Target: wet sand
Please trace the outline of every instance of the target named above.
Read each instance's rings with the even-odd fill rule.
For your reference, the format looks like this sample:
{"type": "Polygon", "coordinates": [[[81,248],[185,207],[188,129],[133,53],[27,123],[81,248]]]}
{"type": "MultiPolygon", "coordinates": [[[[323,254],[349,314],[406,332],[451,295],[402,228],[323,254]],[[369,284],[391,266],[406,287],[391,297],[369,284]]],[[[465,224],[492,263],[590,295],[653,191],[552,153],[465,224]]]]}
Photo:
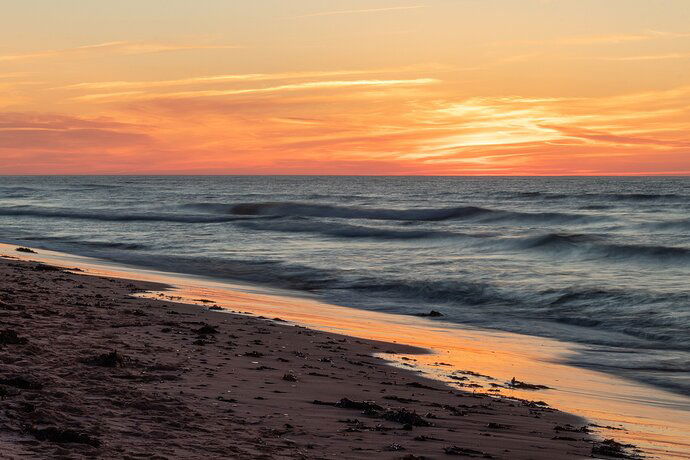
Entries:
{"type": "Polygon", "coordinates": [[[154,283],[83,275],[41,264],[4,257],[0,259],[0,388],[3,410],[0,416],[0,450],[5,458],[272,458],[444,458],[448,456],[523,459],[583,458],[608,447],[594,440],[585,420],[555,410],[537,401],[472,393],[471,387],[463,391],[424,378],[414,371],[388,365],[382,354],[395,353],[412,356],[425,350],[311,330],[277,320],[216,311],[198,306],[132,296],[166,287],[154,283]]]}

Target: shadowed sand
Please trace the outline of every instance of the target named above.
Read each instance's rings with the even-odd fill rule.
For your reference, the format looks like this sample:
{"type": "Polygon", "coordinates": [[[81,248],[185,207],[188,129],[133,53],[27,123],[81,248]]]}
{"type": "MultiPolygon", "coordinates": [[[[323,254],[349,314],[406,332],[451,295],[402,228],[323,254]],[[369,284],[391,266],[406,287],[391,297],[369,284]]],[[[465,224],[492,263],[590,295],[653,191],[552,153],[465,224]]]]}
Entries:
{"type": "Polygon", "coordinates": [[[273,320],[212,311],[198,306],[135,297],[131,294],[164,288],[160,284],[90,276],[37,263],[5,257],[0,258],[0,389],[3,410],[0,416],[0,448],[3,458],[73,458],[97,456],[107,458],[443,458],[447,456],[518,459],[583,458],[611,447],[591,440],[584,420],[552,409],[539,402],[466,393],[423,378],[412,371],[389,366],[384,359],[372,355],[383,352],[422,353],[421,349],[319,332],[273,320]]]}

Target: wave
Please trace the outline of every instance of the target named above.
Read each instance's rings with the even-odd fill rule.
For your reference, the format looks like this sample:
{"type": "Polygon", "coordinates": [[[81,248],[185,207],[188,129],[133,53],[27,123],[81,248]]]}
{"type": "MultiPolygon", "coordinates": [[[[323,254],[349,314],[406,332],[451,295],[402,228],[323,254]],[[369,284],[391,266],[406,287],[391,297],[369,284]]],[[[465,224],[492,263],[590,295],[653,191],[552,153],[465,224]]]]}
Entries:
{"type": "Polygon", "coordinates": [[[690,249],[683,247],[655,245],[610,243],[600,236],[588,234],[547,233],[548,234],[520,239],[513,245],[520,249],[535,249],[557,251],[567,251],[587,257],[598,257],[603,258],[632,260],[636,259],[657,262],[690,262],[690,249]]]}
{"type": "Polygon", "coordinates": [[[641,227],[653,230],[678,231],[690,231],[690,218],[685,218],[687,219],[682,219],[665,221],[648,223],[642,224],[641,227]]]}
{"type": "Polygon", "coordinates": [[[487,222],[510,221],[520,223],[579,223],[599,221],[602,217],[579,214],[571,214],[556,212],[535,213],[489,209],[475,206],[467,206],[440,208],[420,208],[404,209],[352,207],[322,204],[314,204],[295,202],[260,202],[256,203],[223,204],[219,203],[199,203],[187,205],[187,207],[212,213],[251,216],[304,217],[338,218],[347,219],[415,221],[437,221],[471,219],[487,222]]]}
{"type": "Polygon", "coordinates": [[[143,250],[150,249],[147,245],[136,243],[109,242],[107,241],[76,241],[66,240],[67,242],[79,245],[97,248],[108,249],[133,250],[143,250]]]}
{"type": "Polygon", "coordinates": [[[7,216],[49,218],[70,219],[87,220],[111,222],[161,222],[184,223],[221,223],[237,221],[244,219],[238,217],[199,215],[189,215],[166,213],[152,213],[130,214],[126,213],[118,214],[115,212],[86,212],[69,209],[57,209],[42,207],[28,207],[18,206],[16,207],[0,208],[0,215],[7,216]]]}
{"type": "MultiPolygon", "coordinates": [[[[483,223],[548,224],[581,224],[601,221],[603,217],[584,214],[572,214],[557,212],[548,212],[536,213],[490,209],[474,206],[466,206],[443,208],[424,208],[402,209],[350,207],[333,205],[300,203],[294,202],[264,202],[232,204],[202,203],[184,205],[183,208],[197,210],[195,214],[175,213],[134,213],[111,211],[84,211],[68,208],[57,208],[26,206],[0,207],[0,215],[6,216],[56,218],[121,222],[126,221],[154,221],[188,223],[219,223],[246,220],[250,217],[268,219],[286,217],[309,217],[372,220],[392,220],[408,222],[428,222],[452,220],[471,220],[483,223]]],[[[427,235],[407,233],[407,236],[399,233],[403,237],[423,237],[427,235]]],[[[345,236],[351,236],[361,231],[360,230],[344,231],[345,236]]]]}
{"type": "Polygon", "coordinates": [[[104,249],[138,250],[143,250],[150,249],[150,247],[144,244],[132,242],[128,243],[113,241],[89,241],[77,240],[69,237],[51,236],[26,236],[21,238],[24,241],[53,242],[86,247],[104,249]]]}
{"type": "Polygon", "coordinates": [[[389,240],[422,239],[431,238],[442,238],[464,236],[476,236],[474,235],[463,235],[451,232],[428,230],[410,230],[386,228],[380,228],[339,223],[335,223],[304,220],[297,220],[281,221],[273,220],[269,222],[253,221],[247,221],[236,223],[240,227],[254,230],[290,233],[304,233],[346,238],[367,238],[389,240]]]}
{"type": "Polygon", "coordinates": [[[590,243],[601,239],[595,235],[581,234],[553,233],[548,233],[548,234],[527,238],[521,242],[521,246],[528,248],[542,248],[540,247],[555,248],[572,247],[584,243],[590,243]]]}
{"type": "Polygon", "coordinates": [[[511,192],[507,191],[496,194],[503,198],[558,200],[572,200],[570,199],[580,200],[634,202],[657,201],[669,200],[674,201],[682,200],[686,202],[690,200],[690,196],[682,194],[672,193],[571,193],[560,193],[536,191],[521,191],[511,192]]]}
{"type": "Polygon", "coordinates": [[[20,192],[33,192],[39,190],[31,187],[19,186],[0,186],[0,192],[2,193],[9,192],[7,193],[20,192]]]}

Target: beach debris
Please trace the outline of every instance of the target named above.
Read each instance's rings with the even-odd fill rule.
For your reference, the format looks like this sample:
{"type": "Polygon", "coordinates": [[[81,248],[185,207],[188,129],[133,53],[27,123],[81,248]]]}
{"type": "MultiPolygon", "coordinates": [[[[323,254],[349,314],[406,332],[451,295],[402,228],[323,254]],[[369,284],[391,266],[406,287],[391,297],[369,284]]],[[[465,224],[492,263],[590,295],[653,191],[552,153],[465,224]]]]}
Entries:
{"type": "Polygon", "coordinates": [[[3,400],[8,397],[13,397],[19,395],[20,393],[19,391],[13,388],[7,386],[1,385],[0,386],[0,400],[3,400]]]}
{"type": "Polygon", "coordinates": [[[468,370],[457,370],[452,373],[457,374],[466,375],[483,378],[489,380],[496,380],[496,379],[490,376],[468,370]]]}
{"type": "Polygon", "coordinates": [[[15,249],[18,252],[27,253],[36,254],[37,252],[29,248],[23,247],[19,247],[15,249]]]}
{"type": "Polygon", "coordinates": [[[11,311],[24,310],[24,306],[20,305],[11,305],[4,301],[0,300],[0,309],[3,310],[11,311]]]}
{"type": "Polygon", "coordinates": [[[553,429],[553,430],[558,432],[562,431],[566,432],[589,433],[591,430],[587,427],[589,426],[584,425],[578,428],[575,427],[569,424],[565,424],[567,425],[556,425],[553,429]]]}
{"type": "Polygon", "coordinates": [[[27,343],[27,339],[20,337],[14,330],[8,329],[6,330],[0,331],[0,345],[12,345],[23,344],[27,343]]]}
{"type": "Polygon", "coordinates": [[[416,411],[412,411],[405,409],[398,409],[396,410],[389,410],[383,413],[383,418],[387,420],[399,423],[410,427],[414,426],[425,427],[430,427],[434,425],[420,416],[416,411]]]}
{"type": "Polygon", "coordinates": [[[283,375],[282,380],[290,382],[297,382],[298,380],[296,376],[292,372],[288,372],[283,375]]]}
{"type": "Polygon", "coordinates": [[[442,439],[428,436],[424,435],[419,435],[412,439],[419,442],[436,441],[443,441],[442,439]]]}
{"type": "Polygon", "coordinates": [[[625,431],[625,428],[621,427],[615,427],[607,425],[608,426],[604,426],[593,423],[589,423],[589,426],[596,428],[612,430],[625,431]]]}
{"type": "Polygon", "coordinates": [[[387,446],[382,450],[387,451],[405,451],[406,449],[402,446],[398,444],[394,443],[387,446]]]}
{"type": "Polygon", "coordinates": [[[101,354],[81,359],[80,361],[85,364],[95,366],[113,368],[120,368],[127,367],[132,361],[132,359],[121,354],[116,351],[112,351],[110,352],[101,354]]]}
{"type": "Polygon", "coordinates": [[[434,425],[426,420],[415,411],[404,409],[385,409],[374,401],[355,401],[348,398],[343,398],[339,401],[334,403],[314,400],[312,404],[321,405],[326,405],[336,407],[343,409],[348,409],[361,410],[364,415],[383,419],[401,424],[406,429],[411,429],[415,426],[429,427],[434,425]]]}
{"type": "Polygon", "coordinates": [[[407,386],[416,388],[423,389],[438,391],[447,391],[444,389],[442,389],[427,385],[417,382],[411,382],[404,384],[407,386]]]}
{"type": "Polygon", "coordinates": [[[510,427],[509,425],[501,424],[502,423],[489,422],[486,426],[487,428],[492,429],[509,429],[510,427]]]}
{"type": "Polygon", "coordinates": [[[431,310],[427,313],[419,313],[415,316],[424,317],[440,317],[444,316],[442,313],[436,310],[431,310]]]}
{"type": "Polygon", "coordinates": [[[70,429],[62,429],[54,426],[50,426],[45,428],[39,428],[33,427],[28,430],[40,441],[47,441],[57,443],[73,443],[84,444],[96,447],[100,446],[101,443],[99,439],[86,433],[77,431],[70,429]]]}
{"type": "Polygon", "coordinates": [[[431,406],[441,408],[448,411],[454,416],[463,416],[467,415],[467,412],[457,407],[452,406],[447,404],[433,403],[432,402],[431,406]]]}
{"type": "Polygon", "coordinates": [[[219,332],[217,326],[214,326],[206,324],[193,332],[198,333],[196,334],[203,335],[216,334],[219,332]]]}
{"type": "Polygon", "coordinates": [[[4,385],[20,389],[29,390],[41,390],[44,386],[42,384],[33,380],[26,378],[22,376],[15,376],[17,377],[4,378],[0,378],[0,385],[4,385]]]}
{"type": "Polygon", "coordinates": [[[494,457],[489,454],[482,451],[477,450],[468,448],[464,448],[456,446],[444,447],[444,453],[447,455],[464,456],[469,457],[492,458],[494,457]]]}
{"type": "Polygon", "coordinates": [[[388,395],[390,396],[384,396],[383,399],[397,401],[397,402],[406,403],[412,403],[419,402],[421,401],[417,399],[405,398],[393,395],[388,395]]]}
{"type": "Polygon", "coordinates": [[[532,384],[520,381],[513,377],[510,382],[505,383],[510,388],[516,389],[535,390],[549,389],[550,387],[543,385],[536,384],[532,384]]]}
{"type": "Polygon", "coordinates": [[[361,410],[367,412],[380,411],[384,408],[373,401],[362,401],[360,402],[351,400],[347,398],[342,398],[341,400],[333,405],[340,408],[346,409],[350,409],[361,410]]]}
{"type": "MultiPolygon", "coordinates": [[[[40,263],[36,263],[38,264],[33,265],[31,269],[34,271],[46,271],[44,272],[64,271],[64,269],[59,267],[54,266],[40,263]]],[[[76,286],[77,288],[80,286],[76,286]]]]}
{"type": "Polygon", "coordinates": [[[636,446],[629,444],[623,444],[611,439],[607,439],[599,443],[596,443],[592,448],[592,456],[596,455],[626,459],[636,459],[640,457],[627,451],[636,448],[636,446]]]}

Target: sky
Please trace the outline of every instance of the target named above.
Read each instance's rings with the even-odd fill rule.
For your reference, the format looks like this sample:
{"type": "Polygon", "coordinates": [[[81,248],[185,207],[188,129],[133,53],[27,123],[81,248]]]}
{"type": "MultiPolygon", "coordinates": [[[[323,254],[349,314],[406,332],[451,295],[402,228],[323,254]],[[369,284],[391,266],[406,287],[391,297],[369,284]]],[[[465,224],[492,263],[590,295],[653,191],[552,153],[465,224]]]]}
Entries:
{"type": "Polygon", "coordinates": [[[408,175],[690,175],[690,0],[181,0],[5,0],[0,19],[0,174],[303,174],[408,175]]]}

